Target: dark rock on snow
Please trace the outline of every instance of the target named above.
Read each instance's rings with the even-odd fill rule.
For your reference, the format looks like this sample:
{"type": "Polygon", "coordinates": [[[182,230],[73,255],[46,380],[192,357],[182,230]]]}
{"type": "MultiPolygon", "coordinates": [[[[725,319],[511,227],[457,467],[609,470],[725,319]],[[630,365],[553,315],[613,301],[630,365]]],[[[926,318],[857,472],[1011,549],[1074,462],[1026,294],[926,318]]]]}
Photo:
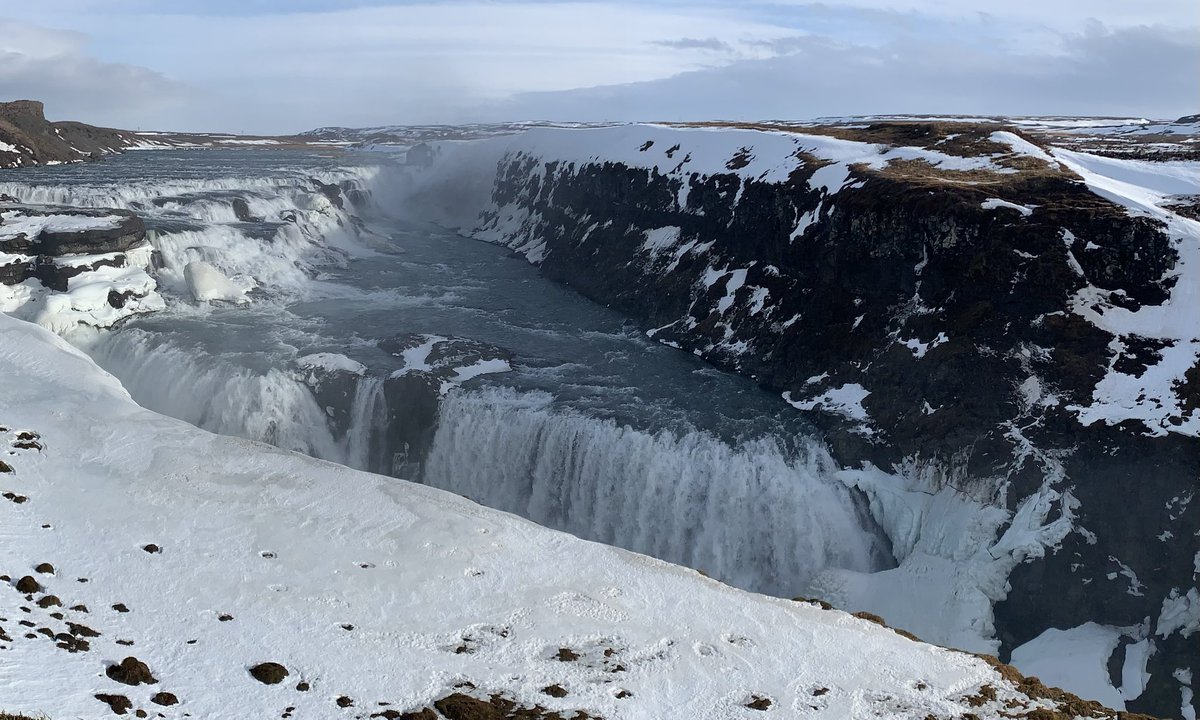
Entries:
{"type": "Polygon", "coordinates": [[[289,674],[288,670],[282,665],[274,662],[265,662],[249,668],[250,675],[263,684],[273,685],[282,682],[289,674]]]}

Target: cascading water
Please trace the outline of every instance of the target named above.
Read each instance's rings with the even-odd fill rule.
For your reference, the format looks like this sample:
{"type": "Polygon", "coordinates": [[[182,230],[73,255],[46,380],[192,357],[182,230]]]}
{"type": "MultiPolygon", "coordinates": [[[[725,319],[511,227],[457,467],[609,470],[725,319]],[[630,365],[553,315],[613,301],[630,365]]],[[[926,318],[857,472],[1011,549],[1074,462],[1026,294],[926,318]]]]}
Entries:
{"type": "Polygon", "coordinates": [[[132,328],[122,332],[98,335],[85,348],[97,363],[118,378],[139,404],[160,413],[183,420],[213,432],[256,440],[360,469],[380,472],[389,469],[382,437],[386,432],[386,404],[381,377],[367,377],[358,382],[344,409],[349,422],[340,426],[318,401],[302,373],[272,365],[272,360],[257,353],[210,354],[197,347],[180,347],[163,334],[132,328]]]}
{"type": "Polygon", "coordinates": [[[862,527],[865,519],[844,487],[831,480],[833,465],[814,444],[804,458],[786,457],[772,440],[757,440],[736,448],[705,433],[643,432],[569,411],[554,411],[552,397],[543,392],[519,393],[507,388],[453,393],[443,403],[423,482],[457,492],[480,502],[586,538],[620,546],[699,569],[735,585],[779,595],[799,594],[814,573],[828,566],[865,571],[880,567],[884,551],[862,527]]]}
{"type": "Polygon", "coordinates": [[[381,377],[363,377],[357,384],[349,412],[349,423],[345,432],[345,463],[355,468],[385,473],[391,466],[390,454],[383,439],[387,429],[387,404],[384,394],[384,382],[381,377]]]}

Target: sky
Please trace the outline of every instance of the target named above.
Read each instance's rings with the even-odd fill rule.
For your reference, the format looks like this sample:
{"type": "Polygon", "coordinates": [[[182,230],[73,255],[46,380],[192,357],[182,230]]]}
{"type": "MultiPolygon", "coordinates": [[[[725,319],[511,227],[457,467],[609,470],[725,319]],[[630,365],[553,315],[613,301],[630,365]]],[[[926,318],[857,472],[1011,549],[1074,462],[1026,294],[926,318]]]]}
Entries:
{"type": "Polygon", "coordinates": [[[1200,111],[1200,1],[1191,0],[695,0],[46,0],[0,0],[0,99],[43,99],[51,119],[73,119],[121,128],[283,134],[319,127],[541,120],[627,121],[808,119],[822,116],[882,113],[1075,115],[1112,115],[1169,119],[1200,111]]]}

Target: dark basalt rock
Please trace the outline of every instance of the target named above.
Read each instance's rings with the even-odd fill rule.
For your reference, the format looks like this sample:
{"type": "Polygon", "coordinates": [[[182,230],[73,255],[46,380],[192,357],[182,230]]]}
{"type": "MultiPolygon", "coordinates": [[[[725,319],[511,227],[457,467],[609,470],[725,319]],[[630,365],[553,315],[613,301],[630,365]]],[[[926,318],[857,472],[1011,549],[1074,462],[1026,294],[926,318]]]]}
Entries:
{"type": "Polygon", "coordinates": [[[18,592],[29,594],[40,592],[42,589],[41,585],[32,576],[24,576],[16,582],[15,587],[18,592]]]}
{"type": "MultiPolygon", "coordinates": [[[[373,471],[411,479],[420,478],[424,458],[430,448],[436,428],[437,414],[444,386],[455,378],[460,368],[469,367],[481,361],[498,359],[511,360],[510,352],[469,338],[444,337],[436,339],[424,361],[429,369],[413,369],[398,375],[389,374],[382,379],[382,390],[387,409],[386,434],[373,440],[369,449],[368,468],[373,471]]],[[[370,375],[297,364],[293,369],[311,389],[319,405],[325,409],[335,433],[344,437],[350,430],[351,412],[362,383],[376,381],[370,375]]],[[[406,350],[418,347],[434,339],[430,335],[404,334],[380,342],[380,348],[399,358],[406,350]]]]}
{"type": "Polygon", "coordinates": [[[249,668],[250,675],[260,682],[264,684],[272,685],[281,683],[289,674],[288,670],[281,664],[273,662],[265,662],[249,668]]]}
{"type": "MultiPolygon", "coordinates": [[[[43,230],[33,237],[29,237],[23,233],[0,244],[6,252],[34,255],[57,256],[67,254],[103,254],[127,251],[145,240],[146,229],[143,220],[131,211],[120,209],[103,209],[3,203],[0,209],[9,212],[17,212],[26,217],[49,216],[67,216],[111,221],[104,227],[56,230],[43,230]]],[[[0,218],[0,233],[3,229],[3,220],[0,218]]]]}
{"type": "MultiPolygon", "coordinates": [[[[0,284],[12,285],[36,278],[44,288],[59,292],[67,292],[72,278],[105,267],[125,268],[129,261],[124,253],[145,243],[145,226],[141,219],[129,211],[17,204],[0,202],[0,211],[19,213],[25,217],[48,216],[62,216],[111,220],[110,226],[75,230],[43,230],[31,237],[23,232],[0,241],[0,252],[27,256],[0,266],[0,284]],[[80,255],[109,257],[79,258],[80,255]]],[[[142,296],[133,291],[113,291],[108,294],[107,303],[114,308],[123,308],[130,300],[142,296]]],[[[4,234],[4,217],[0,214],[0,235],[4,234]]]]}
{"type": "MultiPolygon", "coordinates": [[[[940,184],[917,176],[852,169],[853,183],[830,198],[806,185],[811,169],[800,168],[783,184],[741,179],[733,173],[685,177],[687,200],[680,206],[681,179],[612,162],[577,166],[517,154],[501,161],[492,199],[496,207],[518,207],[532,216],[509,238],[514,248],[533,239],[546,242],[540,269],[546,275],[657,330],[655,336],[799,401],[854,382],[870,391],[863,401],[873,433],[835,412],[809,412],[841,463],[891,468],[915,461],[963,492],[987,490],[1010,511],[1056,477],[1046,458],[1062,465],[1063,477],[1052,488],[1070,493],[1079,506],[1053,512],[1075,512],[1074,531],[1057,547],[1016,567],[1007,599],[994,607],[1003,654],[1052,627],[1071,628],[1090,621],[1124,628],[1155,620],[1172,588],[1193,588],[1200,504],[1178,502],[1194,494],[1200,473],[1200,441],[1177,433],[1153,438],[1142,424],[1082,426],[1071,406],[1089,406],[1095,386],[1114,364],[1135,373],[1170,350],[1170,343],[1131,338],[1115,353],[1110,335],[1070,310],[1069,300],[1088,283],[1108,294],[1111,304],[1132,309],[1161,303],[1169,297],[1178,254],[1158,221],[1130,215],[1065,172],[1019,172],[985,185],[940,184]],[[645,230],[679,227],[678,246],[708,246],[703,253],[648,255],[645,230]],[[701,283],[710,268],[745,268],[745,281],[723,313],[716,308],[727,292],[725,276],[701,283]],[[1056,402],[1030,403],[1021,386],[1032,375],[1056,402]],[[992,196],[1036,209],[1029,215],[981,206],[992,196]],[[751,312],[753,290],[768,292],[769,311],[751,312]],[[814,221],[793,238],[799,219],[808,213],[814,221]],[[920,354],[903,343],[909,338],[924,345],[920,354]],[[750,351],[730,350],[741,341],[750,351]]],[[[1173,668],[1197,665],[1200,647],[1176,635],[1154,639],[1157,649],[1148,666],[1153,687],[1130,708],[1167,715],[1179,711],[1173,668]]],[[[1186,412],[1200,407],[1200,366],[1175,390],[1186,412]]],[[[483,216],[484,229],[505,218],[483,216]]]]}
{"type": "MultiPolygon", "coordinates": [[[[59,255],[70,253],[95,254],[127,251],[144,241],[146,229],[143,220],[133,213],[125,210],[95,210],[93,216],[118,218],[118,222],[116,228],[92,229],[54,232],[44,231],[39,235],[35,246],[40,254],[59,255]]],[[[80,209],[72,209],[72,214],[80,215],[88,212],[80,209]]]]}
{"type": "Polygon", "coordinates": [[[239,221],[248,223],[262,221],[251,214],[247,201],[241,197],[232,199],[231,205],[235,215],[239,221]]]}
{"type": "Polygon", "coordinates": [[[339,209],[344,209],[344,202],[342,192],[342,188],[336,184],[330,184],[322,182],[314,178],[312,180],[318,191],[328,199],[333,205],[339,209]]]}
{"type": "MultiPolygon", "coordinates": [[[[548,710],[540,706],[524,707],[509,699],[496,693],[485,700],[461,693],[454,693],[434,702],[433,707],[448,720],[506,720],[512,718],[518,718],[522,720],[565,720],[569,717],[573,720],[601,720],[598,716],[591,715],[584,711],[578,711],[563,713],[548,710]]],[[[411,717],[422,718],[427,716],[414,712],[411,717]]]]}
{"type": "Polygon", "coordinates": [[[114,267],[119,268],[127,266],[127,258],[123,255],[117,255],[111,258],[102,258],[90,263],[68,265],[51,255],[43,255],[38,257],[29,276],[37,278],[45,288],[62,292],[67,291],[70,279],[86,272],[91,272],[101,267],[114,267]]]}
{"type": "Polygon", "coordinates": [[[133,706],[129,698],[123,695],[103,694],[95,694],[95,698],[108,705],[114,714],[123,715],[127,713],[133,706]]]}
{"type": "Polygon", "coordinates": [[[106,676],[120,683],[133,686],[144,684],[156,684],[157,681],[146,664],[134,657],[125,657],[119,664],[110,665],[106,670],[106,676]]]}

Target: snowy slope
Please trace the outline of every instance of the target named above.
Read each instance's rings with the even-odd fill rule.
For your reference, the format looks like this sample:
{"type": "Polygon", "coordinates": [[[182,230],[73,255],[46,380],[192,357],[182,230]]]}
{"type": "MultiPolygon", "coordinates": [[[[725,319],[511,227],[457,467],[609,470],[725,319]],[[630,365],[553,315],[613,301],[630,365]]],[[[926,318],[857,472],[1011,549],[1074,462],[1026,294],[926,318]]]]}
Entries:
{"type": "Polygon", "coordinates": [[[138,408],[114,379],[46,329],[0,315],[1,437],[6,447],[0,474],[0,570],[13,580],[32,575],[45,589],[26,597],[10,585],[0,589],[0,702],[7,711],[46,712],[55,718],[108,716],[96,693],[128,696],[136,709],[202,718],[355,717],[387,707],[404,712],[459,690],[507,695],[524,704],[587,712],[609,718],[756,718],[766,698],[773,716],[839,718],[996,716],[1006,701],[1019,711],[1037,706],[981,659],[915,642],[839,611],[737,591],[682,568],[556,533],[437,490],[343,468],[242,440],[216,436],[138,408]],[[106,676],[105,667],[127,656],[146,662],[158,684],[129,687],[106,676]],[[283,684],[264,688],[247,669],[266,660],[283,664],[290,674],[283,684]],[[73,628],[91,647],[77,652],[77,639],[42,637],[37,628],[64,633],[68,621],[92,628],[98,636],[73,628]],[[147,701],[160,691],[174,694],[181,704],[161,707],[147,701]],[[567,691],[561,698],[541,691],[555,684],[567,691]],[[39,563],[52,563],[53,575],[34,571],[39,563]],[[62,600],[38,602],[48,592],[62,600]]]}

